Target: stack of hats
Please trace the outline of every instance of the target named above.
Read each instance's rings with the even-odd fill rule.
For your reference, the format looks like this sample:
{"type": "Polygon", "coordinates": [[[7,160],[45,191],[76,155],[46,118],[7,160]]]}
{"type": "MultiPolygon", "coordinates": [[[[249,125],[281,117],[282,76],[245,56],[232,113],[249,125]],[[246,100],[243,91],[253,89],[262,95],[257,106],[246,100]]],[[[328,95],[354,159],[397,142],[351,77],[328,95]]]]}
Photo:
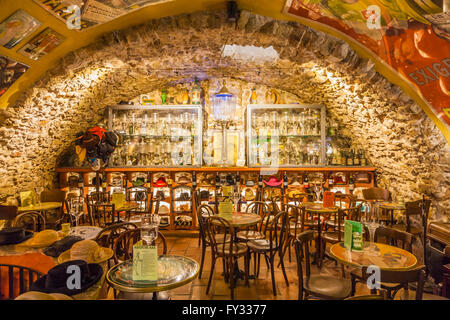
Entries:
{"type": "Polygon", "coordinates": [[[81,132],[76,135],[76,152],[79,157],[80,161],[84,161],[86,157],[96,171],[100,170],[102,160],[105,165],[108,162],[109,158],[117,146],[120,137],[114,132],[110,132],[100,127],[97,126],[90,129],[86,133],[81,132]]]}

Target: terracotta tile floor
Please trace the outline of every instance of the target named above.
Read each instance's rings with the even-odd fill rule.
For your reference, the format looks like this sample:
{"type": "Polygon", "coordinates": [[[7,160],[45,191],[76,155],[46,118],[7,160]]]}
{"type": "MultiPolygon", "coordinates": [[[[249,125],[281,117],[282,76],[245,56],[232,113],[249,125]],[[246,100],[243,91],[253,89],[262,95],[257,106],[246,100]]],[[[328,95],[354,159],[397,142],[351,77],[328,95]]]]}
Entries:
{"type": "MultiPolygon", "coordinates": [[[[273,295],[270,272],[267,268],[265,262],[261,259],[261,266],[259,278],[255,280],[250,280],[250,287],[245,286],[243,280],[239,280],[235,289],[235,300],[296,300],[298,297],[297,273],[296,268],[295,255],[292,256],[292,262],[290,262],[286,253],[285,260],[285,265],[290,287],[287,287],[282,274],[281,268],[276,268],[275,273],[277,292],[276,296],[273,295]]],[[[217,261],[210,292],[206,295],[206,290],[210,269],[211,261],[210,250],[207,249],[204,268],[201,279],[196,279],[192,282],[186,285],[170,291],[172,300],[230,300],[230,290],[224,280],[222,273],[223,272],[221,258],[217,261]]],[[[194,259],[200,263],[201,257],[201,249],[198,243],[198,239],[190,237],[166,237],[168,248],[168,253],[173,254],[187,256],[194,259]]],[[[341,277],[341,269],[339,265],[335,266],[333,261],[326,259],[320,273],[341,277]]],[[[358,283],[356,294],[369,294],[367,287],[358,283]]],[[[313,273],[320,272],[314,264],[311,269],[313,273]]],[[[239,259],[240,270],[243,270],[243,259],[239,259]]],[[[250,273],[253,274],[253,259],[251,260],[250,273]]],[[[110,290],[110,298],[112,290],[110,290]]]]}

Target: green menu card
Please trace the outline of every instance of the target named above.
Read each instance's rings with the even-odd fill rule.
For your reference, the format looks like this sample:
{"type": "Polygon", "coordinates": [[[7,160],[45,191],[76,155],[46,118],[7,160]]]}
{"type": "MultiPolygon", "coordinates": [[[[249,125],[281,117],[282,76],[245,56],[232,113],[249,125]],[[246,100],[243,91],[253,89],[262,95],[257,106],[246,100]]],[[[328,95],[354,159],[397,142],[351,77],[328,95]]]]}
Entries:
{"type": "Polygon", "coordinates": [[[347,220],[345,221],[344,230],[344,245],[348,250],[361,251],[362,247],[363,246],[357,246],[353,241],[354,237],[354,233],[359,233],[359,234],[362,240],[362,233],[363,229],[361,223],[356,221],[347,220]]]}
{"type": "Polygon", "coordinates": [[[158,261],[157,246],[151,246],[143,245],[142,240],[133,245],[133,281],[158,281],[158,261]]]}

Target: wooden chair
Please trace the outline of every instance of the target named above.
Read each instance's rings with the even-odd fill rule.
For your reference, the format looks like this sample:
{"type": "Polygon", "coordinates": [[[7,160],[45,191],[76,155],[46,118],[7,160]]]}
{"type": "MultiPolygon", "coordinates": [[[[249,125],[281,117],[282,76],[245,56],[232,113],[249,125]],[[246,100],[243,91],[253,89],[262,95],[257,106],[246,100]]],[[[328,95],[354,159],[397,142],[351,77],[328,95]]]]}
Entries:
{"type": "Polygon", "coordinates": [[[40,196],[40,202],[58,202],[62,204],[61,208],[54,210],[47,210],[43,212],[47,224],[47,228],[58,230],[59,229],[64,218],[64,205],[66,197],[66,192],[59,190],[49,190],[47,191],[43,191],[40,196]]]}
{"type": "Polygon", "coordinates": [[[246,241],[258,239],[264,239],[265,237],[267,227],[269,223],[273,218],[273,216],[270,211],[269,206],[265,202],[259,201],[254,201],[247,206],[246,213],[257,214],[261,216],[262,221],[260,224],[253,227],[246,228],[246,230],[239,231],[236,236],[238,241],[246,242],[246,241]]]}
{"type": "Polygon", "coordinates": [[[111,225],[115,223],[121,223],[116,216],[115,204],[88,204],[88,210],[90,218],[93,223],[91,224],[101,227],[105,227],[111,225]]]}
{"type": "Polygon", "coordinates": [[[0,220],[6,220],[4,227],[10,227],[18,214],[18,207],[16,206],[6,206],[0,205],[0,220]]]}
{"type": "MultiPolygon", "coordinates": [[[[345,214],[343,209],[338,209],[336,221],[336,228],[332,231],[328,231],[322,232],[321,246],[319,254],[320,264],[321,265],[325,255],[326,247],[327,243],[334,244],[338,243],[343,241],[344,237],[344,216],[345,214]]],[[[344,267],[341,263],[343,277],[345,277],[344,267]]]]}
{"type": "Polygon", "coordinates": [[[247,254],[247,245],[242,243],[237,243],[235,237],[235,230],[228,221],[217,216],[212,216],[207,218],[205,227],[208,238],[211,245],[211,265],[210,274],[207,287],[206,294],[208,294],[210,289],[212,279],[214,272],[216,261],[218,258],[222,258],[225,281],[230,283],[231,299],[234,300],[235,271],[238,258],[243,257],[245,266],[245,284],[249,286],[249,260],[247,254]],[[216,231],[218,227],[225,232],[218,236],[216,231]]]}
{"type": "Polygon", "coordinates": [[[127,211],[126,221],[130,221],[131,216],[132,212],[134,214],[140,215],[139,216],[146,213],[149,213],[149,200],[148,202],[149,194],[148,195],[149,190],[145,187],[132,187],[127,190],[126,197],[126,201],[131,201],[136,202],[139,206],[139,207],[131,211],[127,211]]]}
{"type": "MultiPolygon", "coordinates": [[[[107,247],[113,249],[118,237],[123,233],[129,230],[135,229],[137,228],[136,224],[128,222],[114,224],[104,228],[100,231],[95,240],[101,247],[107,247]]],[[[111,262],[111,258],[108,261],[108,268],[112,267],[111,262]]]]}
{"type": "MultiPolygon", "coordinates": [[[[250,240],[247,244],[248,247],[247,260],[250,261],[251,253],[255,253],[259,255],[263,254],[271,272],[273,293],[275,297],[277,295],[275,277],[275,262],[274,264],[275,257],[278,253],[283,274],[287,288],[289,283],[285,269],[283,258],[283,246],[286,240],[286,233],[287,229],[286,226],[288,218],[287,212],[283,211],[278,213],[270,223],[271,226],[268,231],[268,239],[250,240]]],[[[255,270],[256,278],[259,274],[259,257],[258,260],[258,267],[255,259],[255,270]]]]}
{"type": "Polygon", "coordinates": [[[34,232],[39,232],[46,229],[46,221],[44,216],[38,212],[27,212],[17,215],[13,222],[13,226],[16,227],[22,227],[26,230],[28,230],[34,232]]]}
{"type": "Polygon", "coordinates": [[[311,270],[309,244],[314,238],[314,232],[311,230],[307,230],[298,235],[297,239],[294,244],[297,260],[297,270],[299,282],[299,288],[298,299],[301,300],[306,299],[309,297],[315,297],[321,299],[338,300],[348,298],[351,294],[351,282],[348,280],[336,278],[337,277],[318,274],[311,274],[311,270]],[[303,262],[305,259],[305,276],[303,273],[303,262]]]}
{"type": "Polygon", "coordinates": [[[103,192],[99,191],[101,192],[92,192],[88,195],[86,195],[87,204],[107,203],[111,202],[111,194],[108,192],[103,192]]]}
{"type": "Polygon", "coordinates": [[[291,262],[291,247],[297,238],[298,234],[302,233],[305,229],[305,208],[301,206],[288,204],[287,207],[288,216],[287,231],[287,238],[283,252],[283,258],[287,249],[288,251],[289,262],[291,262]]]}
{"type": "Polygon", "coordinates": [[[422,200],[418,200],[413,202],[405,202],[406,211],[405,209],[406,224],[396,224],[392,226],[392,228],[401,231],[407,232],[420,239],[422,239],[423,235],[423,227],[419,228],[412,225],[411,217],[415,216],[419,217],[422,226],[427,226],[429,211],[431,203],[431,200],[425,200],[423,209],[424,211],[424,215],[422,215],[422,200]]]}
{"type": "Polygon", "coordinates": [[[5,288],[4,283],[0,287],[0,300],[4,300],[7,299],[12,300],[23,293],[29,291],[32,284],[34,282],[42,276],[42,273],[30,268],[16,265],[4,264],[0,264],[0,284],[1,280],[6,278],[6,283],[8,283],[8,289],[6,293],[1,289],[5,288]]]}
{"type": "MultiPolygon", "coordinates": [[[[386,286],[383,286],[383,284],[398,284],[399,282],[398,288],[408,288],[408,284],[413,282],[417,282],[416,296],[416,300],[422,300],[424,282],[425,280],[425,274],[424,265],[419,267],[411,270],[401,271],[380,270],[380,288],[387,291],[387,296],[389,300],[393,300],[398,290],[396,290],[392,296],[392,290],[386,290],[386,286]]],[[[367,282],[368,278],[373,274],[367,271],[368,267],[363,267],[361,271],[362,279],[363,282],[367,282]]],[[[357,281],[362,281],[352,275],[352,294],[353,296],[356,289],[356,285],[357,281]]],[[[372,293],[376,293],[377,289],[371,289],[372,293]]]]}
{"type": "Polygon", "coordinates": [[[362,190],[363,196],[365,200],[374,200],[389,201],[390,199],[390,192],[387,190],[382,188],[374,187],[373,188],[369,188],[365,189],[362,190]]]}
{"type": "Polygon", "coordinates": [[[294,197],[291,197],[287,196],[287,201],[289,205],[292,201],[295,206],[300,206],[305,198],[308,199],[308,197],[311,195],[307,193],[297,193],[292,196],[294,197]]]}
{"type": "Polygon", "coordinates": [[[379,300],[388,300],[387,294],[386,291],[382,290],[381,289],[379,294],[362,295],[358,295],[354,296],[344,299],[345,300],[372,300],[370,301],[379,300]]]}
{"type": "Polygon", "coordinates": [[[215,215],[214,210],[211,206],[205,204],[199,206],[197,212],[197,216],[199,228],[199,236],[200,234],[202,248],[201,259],[199,274],[198,278],[201,279],[206,251],[207,247],[211,247],[212,245],[208,238],[206,229],[207,227],[207,219],[210,217],[215,215]]]}

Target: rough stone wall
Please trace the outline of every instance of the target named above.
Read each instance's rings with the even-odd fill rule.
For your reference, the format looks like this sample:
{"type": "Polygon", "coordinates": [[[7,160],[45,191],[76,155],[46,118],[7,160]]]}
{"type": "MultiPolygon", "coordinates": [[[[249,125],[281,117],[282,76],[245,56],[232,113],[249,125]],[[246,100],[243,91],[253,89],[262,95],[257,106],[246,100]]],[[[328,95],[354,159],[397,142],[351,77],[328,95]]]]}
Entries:
{"type": "Polygon", "coordinates": [[[16,105],[2,112],[0,134],[0,193],[12,193],[39,185],[50,187],[55,181],[54,168],[62,151],[68,148],[75,133],[98,123],[103,116],[105,106],[132,99],[142,93],[191,81],[194,76],[204,79],[234,78],[284,90],[298,96],[302,102],[325,104],[333,120],[346,128],[344,132],[354,144],[363,149],[382,174],[381,182],[397,195],[402,196],[407,200],[416,199],[423,193],[431,195],[437,219],[443,219],[450,210],[450,149],[443,136],[433,123],[418,106],[397,87],[391,84],[374,70],[371,62],[362,59],[344,42],[296,23],[278,21],[244,11],[236,24],[227,23],[224,12],[205,12],[150,21],[146,24],[108,34],[89,46],[71,53],[23,95],[16,105]],[[272,46],[281,55],[278,61],[264,64],[221,57],[223,44],[254,45],[264,47],[272,46]]]}

